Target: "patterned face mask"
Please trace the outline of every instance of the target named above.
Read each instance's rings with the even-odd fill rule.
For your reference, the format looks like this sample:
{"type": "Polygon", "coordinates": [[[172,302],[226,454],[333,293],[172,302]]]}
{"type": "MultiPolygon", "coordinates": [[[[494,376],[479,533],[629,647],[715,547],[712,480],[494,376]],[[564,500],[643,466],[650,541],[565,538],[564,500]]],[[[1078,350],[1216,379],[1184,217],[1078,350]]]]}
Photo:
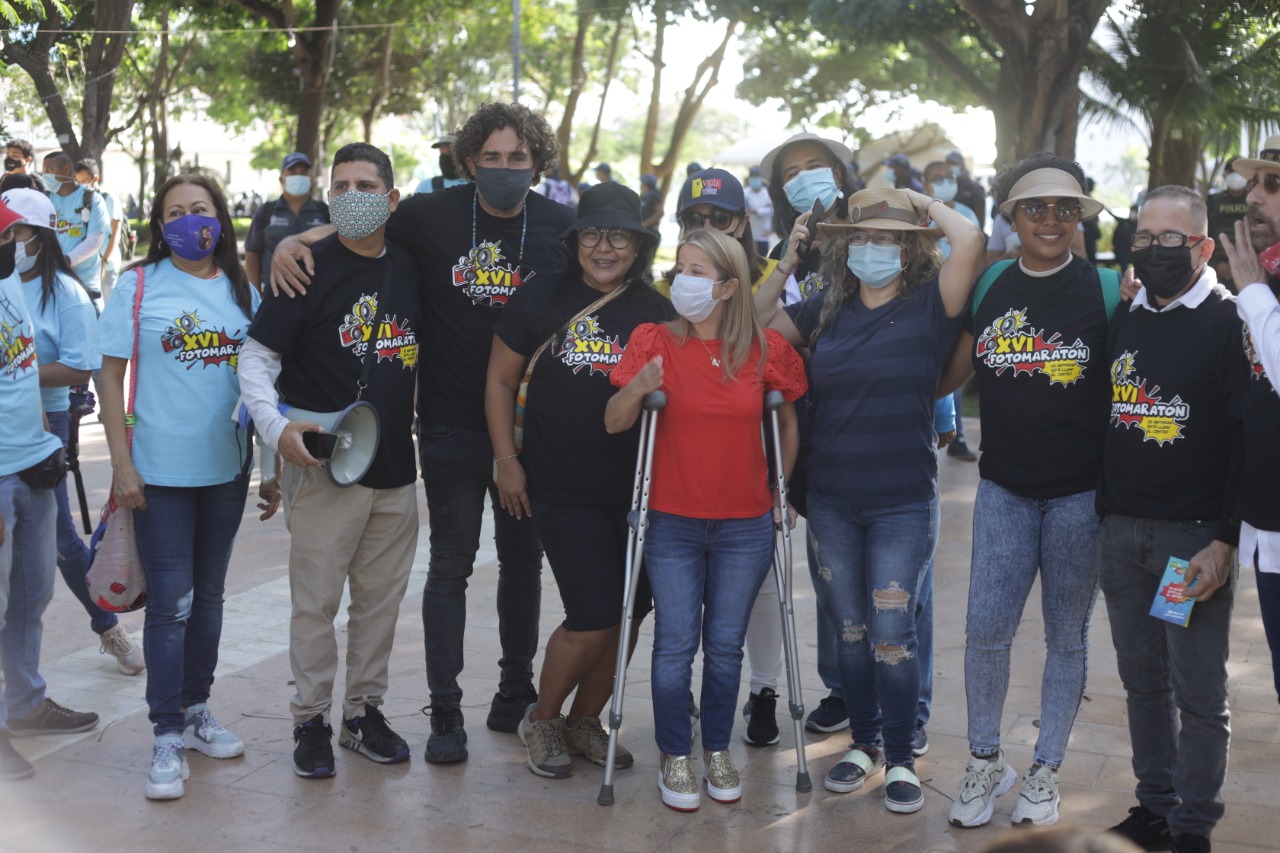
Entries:
{"type": "Polygon", "coordinates": [[[331,196],[329,202],[331,222],[342,237],[351,240],[363,240],[387,222],[390,214],[390,192],[382,194],[351,190],[331,196]]]}

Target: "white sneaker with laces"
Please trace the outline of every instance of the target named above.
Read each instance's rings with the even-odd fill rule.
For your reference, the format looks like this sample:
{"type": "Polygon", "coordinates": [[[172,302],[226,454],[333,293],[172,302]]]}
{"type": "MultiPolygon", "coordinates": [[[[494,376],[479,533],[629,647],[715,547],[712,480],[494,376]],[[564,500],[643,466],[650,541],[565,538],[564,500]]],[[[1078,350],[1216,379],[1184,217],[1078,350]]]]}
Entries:
{"type": "Polygon", "coordinates": [[[142,648],[132,640],[122,624],[118,623],[100,635],[100,654],[110,654],[115,657],[118,669],[126,675],[138,675],[146,669],[142,648]]]}
{"type": "Polygon", "coordinates": [[[1021,792],[1011,818],[1011,823],[1015,825],[1023,824],[1041,826],[1056,824],[1059,819],[1059,777],[1057,771],[1045,765],[1034,765],[1024,774],[1021,792]]]}
{"type": "Polygon", "coordinates": [[[184,782],[189,776],[189,769],[183,750],[183,738],[178,735],[161,735],[156,737],[153,748],[153,758],[145,789],[146,799],[173,799],[182,798],[184,791],[184,782]]]}
{"type": "Polygon", "coordinates": [[[989,822],[992,816],[995,799],[1010,790],[1017,778],[1016,771],[1004,764],[1002,751],[990,760],[970,756],[960,794],[952,805],[949,814],[949,822],[956,827],[967,828],[977,827],[989,822]]]}

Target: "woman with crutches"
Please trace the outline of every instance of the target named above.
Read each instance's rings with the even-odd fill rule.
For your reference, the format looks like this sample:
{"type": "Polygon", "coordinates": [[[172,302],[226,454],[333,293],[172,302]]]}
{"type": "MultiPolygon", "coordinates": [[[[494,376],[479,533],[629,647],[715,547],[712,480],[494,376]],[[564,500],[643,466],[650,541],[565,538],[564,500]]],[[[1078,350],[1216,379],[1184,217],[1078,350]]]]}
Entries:
{"type": "Polygon", "coordinates": [[[882,189],[857,192],[849,201],[847,219],[819,226],[826,234],[821,275],[828,286],[819,294],[777,312],[775,294],[757,296],[762,319],[794,344],[810,347],[811,413],[807,515],[815,560],[810,567],[820,608],[838,629],[840,677],[855,741],[851,749],[826,776],[825,787],[840,794],[853,791],[888,764],[884,803],[891,812],[908,813],[921,809],[924,798],[911,753],[920,684],[914,619],[921,578],[933,551],[937,517],[934,403],[940,375],[962,326],[963,313],[984,252],[981,234],[961,215],[925,195],[910,190],[882,189]],[[952,245],[950,259],[943,264],[929,222],[932,215],[952,245]]]}
{"type": "Polygon", "coordinates": [[[798,444],[793,401],[805,391],[804,367],[797,353],[780,335],[763,331],[756,320],[749,288],[751,276],[743,248],[729,236],[711,229],[691,231],[680,244],[670,292],[680,318],[671,324],[637,326],[622,362],[609,378],[621,389],[606,407],[605,424],[610,433],[629,429],[636,421],[646,395],[661,388],[668,398],[655,441],[644,559],[655,607],[652,691],[657,745],[661,751],[659,787],[663,803],[686,812],[699,807],[701,786],[692,761],[692,725],[687,711],[693,660],[701,640],[703,650],[701,714],[704,773],[711,799],[730,804],[741,798],[741,782],[728,752],[739,689],[745,634],[750,611],[773,558],[776,495],[771,496],[760,430],[765,392],[781,390],[788,402],[779,411],[784,473],[789,475],[798,444]]]}

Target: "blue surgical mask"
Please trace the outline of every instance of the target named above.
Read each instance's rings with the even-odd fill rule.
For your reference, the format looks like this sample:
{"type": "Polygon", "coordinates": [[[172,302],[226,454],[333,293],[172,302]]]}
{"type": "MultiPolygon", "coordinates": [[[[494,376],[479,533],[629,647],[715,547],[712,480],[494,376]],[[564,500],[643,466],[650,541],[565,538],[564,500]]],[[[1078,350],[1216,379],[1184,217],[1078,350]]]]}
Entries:
{"type": "Polygon", "coordinates": [[[288,175],[284,177],[284,189],[287,194],[294,196],[304,196],[309,194],[312,184],[312,178],[308,175],[298,175],[288,175]]]}
{"type": "Polygon", "coordinates": [[[935,179],[931,184],[934,197],[944,202],[950,202],[954,200],[957,192],[957,181],[951,177],[944,179],[935,179]]]}
{"type": "Polygon", "coordinates": [[[52,173],[41,173],[40,177],[48,192],[53,193],[58,192],[64,179],[59,175],[52,173]]]}
{"type": "Polygon", "coordinates": [[[809,212],[816,200],[820,200],[824,208],[830,210],[841,193],[835,181],[833,170],[829,166],[800,172],[784,184],[784,191],[792,207],[799,213],[809,212]]]}
{"type": "Polygon", "coordinates": [[[896,185],[896,181],[897,179],[895,170],[890,169],[885,171],[884,176],[885,180],[891,185],[896,185]]]}
{"type": "Polygon", "coordinates": [[[758,176],[749,177],[748,185],[753,189],[760,189],[763,185],[762,177],[758,176]]]}
{"type": "Polygon", "coordinates": [[[960,177],[962,170],[959,165],[951,164],[951,170],[953,177],[958,178],[960,177]]]}
{"type": "Polygon", "coordinates": [[[849,269],[862,283],[871,288],[879,289],[889,284],[901,275],[903,269],[901,259],[901,248],[897,246],[879,246],[869,243],[863,246],[849,245],[848,250],[847,265],[849,269]]]}

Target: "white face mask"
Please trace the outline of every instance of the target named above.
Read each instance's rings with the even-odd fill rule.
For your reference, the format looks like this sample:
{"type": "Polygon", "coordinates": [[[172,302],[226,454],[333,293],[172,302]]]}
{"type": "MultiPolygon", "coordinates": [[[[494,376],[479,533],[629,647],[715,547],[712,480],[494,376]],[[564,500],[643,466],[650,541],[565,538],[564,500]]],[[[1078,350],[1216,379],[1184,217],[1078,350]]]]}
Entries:
{"type": "Polygon", "coordinates": [[[1238,173],[1232,172],[1225,177],[1225,186],[1231,191],[1238,192],[1244,189],[1247,185],[1248,181],[1244,176],[1238,173]]]}
{"type": "Polygon", "coordinates": [[[693,323],[701,322],[710,316],[718,301],[712,296],[716,282],[708,278],[679,274],[673,278],[670,290],[672,303],[678,314],[693,323]]]}
{"type": "Polygon", "coordinates": [[[946,178],[944,179],[935,179],[931,184],[934,196],[945,203],[954,200],[957,192],[957,181],[953,178],[946,178]]]}
{"type": "Polygon", "coordinates": [[[34,237],[25,242],[16,241],[14,257],[14,271],[20,275],[27,273],[33,268],[37,261],[41,250],[37,249],[34,253],[27,255],[27,244],[37,238],[34,237]]]}

